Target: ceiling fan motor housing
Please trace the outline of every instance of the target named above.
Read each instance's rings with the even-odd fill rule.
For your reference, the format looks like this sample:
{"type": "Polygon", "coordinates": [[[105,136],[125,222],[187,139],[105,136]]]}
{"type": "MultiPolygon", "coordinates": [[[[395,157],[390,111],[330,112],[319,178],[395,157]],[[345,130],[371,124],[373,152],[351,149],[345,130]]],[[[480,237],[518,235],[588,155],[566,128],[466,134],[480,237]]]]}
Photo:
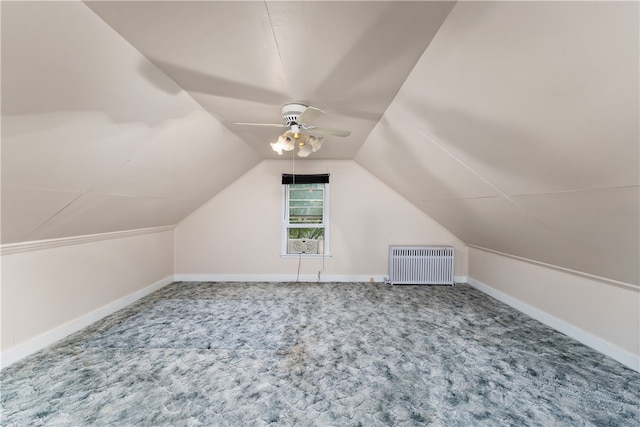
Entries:
{"type": "Polygon", "coordinates": [[[308,106],[301,104],[292,103],[290,104],[285,104],[282,108],[282,117],[283,121],[286,125],[290,125],[293,123],[298,123],[298,119],[301,114],[306,110],[308,106]]]}

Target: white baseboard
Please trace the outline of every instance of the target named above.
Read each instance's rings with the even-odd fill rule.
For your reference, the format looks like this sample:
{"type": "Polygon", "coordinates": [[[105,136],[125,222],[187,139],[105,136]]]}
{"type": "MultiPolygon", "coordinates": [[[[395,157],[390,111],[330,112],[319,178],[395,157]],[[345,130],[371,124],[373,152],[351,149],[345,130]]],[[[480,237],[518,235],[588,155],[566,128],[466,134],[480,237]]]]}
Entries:
{"type": "MultiPolygon", "coordinates": [[[[297,278],[296,275],[263,275],[219,274],[175,274],[175,281],[194,282],[297,282],[370,282],[372,278],[374,282],[385,282],[387,276],[383,275],[333,275],[321,274],[319,279],[317,275],[301,275],[297,278]]],[[[466,283],[468,277],[464,276],[455,276],[454,283],[466,283]]]]}
{"type": "Polygon", "coordinates": [[[522,312],[548,326],[594,349],[608,356],[634,370],[640,372],[640,357],[637,355],[614,344],[588,332],[570,323],[495,289],[490,286],[468,276],[467,283],[473,287],[522,312]]]}
{"type": "Polygon", "coordinates": [[[108,304],[37,336],[16,346],[3,351],[0,360],[0,368],[4,368],[60,340],[119,310],[144,297],[174,282],[174,276],[172,275],[144,288],[108,304]]]}
{"type": "Polygon", "coordinates": [[[371,277],[376,282],[384,282],[385,275],[336,275],[320,274],[320,278],[316,275],[305,274],[298,277],[294,274],[276,275],[272,275],[258,274],[254,275],[236,274],[175,274],[175,281],[196,282],[297,282],[370,282],[371,277]]]}

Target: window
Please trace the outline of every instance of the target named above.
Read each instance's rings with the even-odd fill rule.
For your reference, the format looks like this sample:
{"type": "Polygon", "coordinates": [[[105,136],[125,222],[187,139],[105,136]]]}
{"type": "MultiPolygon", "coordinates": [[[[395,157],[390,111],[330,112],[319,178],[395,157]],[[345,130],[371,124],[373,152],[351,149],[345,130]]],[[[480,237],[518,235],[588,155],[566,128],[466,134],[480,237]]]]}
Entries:
{"type": "Polygon", "coordinates": [[[329,235],[328,206],[329,174],[315,175],[295,175],[283,174],[282,178],[284,198],[283,244],[282,255],[324,255],[329,253],[329,235]]]}

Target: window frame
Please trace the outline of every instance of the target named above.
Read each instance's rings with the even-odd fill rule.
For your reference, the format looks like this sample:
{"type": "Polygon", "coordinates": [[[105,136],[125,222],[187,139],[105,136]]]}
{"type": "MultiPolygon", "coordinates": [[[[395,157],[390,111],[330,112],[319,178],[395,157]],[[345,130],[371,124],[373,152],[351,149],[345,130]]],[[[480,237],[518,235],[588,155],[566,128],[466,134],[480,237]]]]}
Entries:
{"type": "Polygon", "coordinates": [[[330,246],[330,212],[329,208],[330,192],[330,183],[316,183],[322,185],[323,193],[322,208],[323,212],[322,219],[322,223],[289,223],[290,191],[293,185],[304,185],[304,183],[294,184],[282,184],[282,214],[281,237],[281,258],[326,258],[331,257],[330,246]],[[306,253],[292,254],[288,253],[289,233],[290,228],[324,228],[323,239],[323,253],[306,253]]]}

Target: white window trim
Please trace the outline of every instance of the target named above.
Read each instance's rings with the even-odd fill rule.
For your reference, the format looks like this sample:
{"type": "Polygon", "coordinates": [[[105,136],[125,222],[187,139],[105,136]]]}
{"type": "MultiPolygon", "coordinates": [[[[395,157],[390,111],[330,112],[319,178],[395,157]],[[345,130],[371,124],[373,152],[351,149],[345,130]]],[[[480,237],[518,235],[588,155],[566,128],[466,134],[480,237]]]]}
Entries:
{"type": "Polygon", "coordinates": [[[323,199],[323,215],[324,237],[324,254],[291,254],[287,253],[288,233],[288,223],[287,219],[288,211],[288,194],[289,184],[282,184],[282,195],[281,236],[281,252],[280,257],[285,259],[289,258],[293,259],[306,258],[331,258],[330,243],[330,206],[329,202],[330,198],[330,187],[329,183],[324,184],[323,199]]]}

